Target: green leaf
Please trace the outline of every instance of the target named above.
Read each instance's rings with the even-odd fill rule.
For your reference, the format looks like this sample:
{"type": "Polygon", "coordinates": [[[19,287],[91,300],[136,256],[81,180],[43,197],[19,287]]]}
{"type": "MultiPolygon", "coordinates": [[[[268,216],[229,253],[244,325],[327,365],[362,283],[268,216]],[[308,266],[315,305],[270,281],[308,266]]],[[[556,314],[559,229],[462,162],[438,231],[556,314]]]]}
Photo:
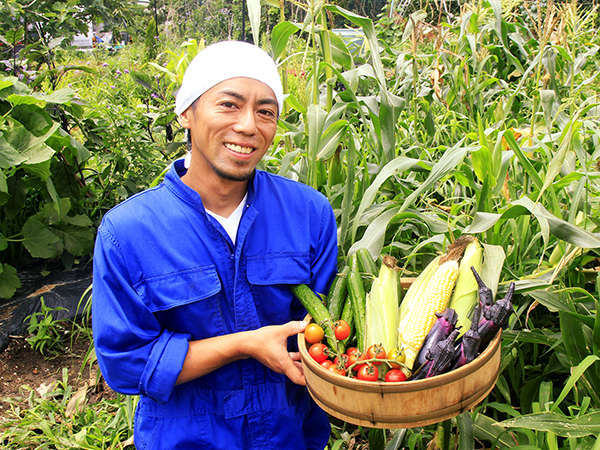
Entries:
{"type": "Polygon", "coordinates": [[[467,411],[457,416],[457,422],[459,433],[458,450],[474,450],[473,425],[473,421],[470,412],[467,411]]]}
{"type": "Polygon", "coordinates": [[[347,129],[348,121],[344,120],[337,120],[326,128],[322,134],[321,138],[320,138],[318,151],[316,157],[319,160],[327,160],[334,154],[342,137],[345,133],[347,129]]]}
{"type": "Polygon", "coordinates": [[[88,228],[67,227],[62,233],[65,249],[74,256],[82,256],[88,253],[92,248],[94,237],[94,233],[92,229],[88,228]]]}
{"type": "Polygon", "coordinates": [[[406,209],[420,196],[426,191],[433,188],[438,181],[456,168],[463,160],[465,156],[472,148],[470,147],[460,147],[461,141],[455,146],[447,149],[438,162],[434,164],[427,179],[422,183],[411,194],[407,196],[401,207],[402,212],[406,209]]]}
{"type": "Polygon", "coordinates": [[[20,279],[17,274],[17,270],[12,266],[8,264],[0,264],[0,298],[9,298],[13,296],[16,291],[21,285],[20,279]]]}
{"type": "Polygon", "coordinates": [[[40,136],[36,136],[31,133],[21,124],[13,119],[7,120],[9,128],[5,136],[7,140],[12,146],[16,150],[26,159],[25,163],[30,164],[34,164],[46,161],[52,157],[55,151],[44,143],[59,127],[59,123],[54,123],[52,127],[44,134],[40,136]]]}
{"type": "Polygon", "coordinates": [[[476,438],[492,443],[496,445],[501,445],[508,448],[514,447],[515,443],[514,439],[512,439],[510,434],[506,432],[506,428],[504,427],[495,420],[482,414],[476,414],[473,424],[473,433],[476,438]]]}
{"type": "Polygon", "coordinates": [[[64,222],[78,227],[91,227],[93,224],[91,220],[88,216],[81,214],[83,215],[69,216],[68,216],[64,218],[64,222]]]}
{"type": "Polygon", "coordinates": [[[25,161],[26,161],[26,157],[21,154],[6,140],[4,136],[0,136],[0,167],[5,169],[17,166],[25,161]]]}
{"type": "Polygon", "coordinates": [[[419,160],[400,156],[391,161],[384,166],[377,175],[372,183],[363,193],[357,212],[356,212],[352,228],[351,235],[352,241],[356,236],[356,232],[363,214],[365,210],[371,206],[375,200],[377,194],[382,185],[391,177],[397,174],[413,168],[418,164],[419,160]]]}
{"type": "Polygon", "coordinates": [[[483,262],[480,276],[485,283],[493,292],[494,297],[497,294],[499,281],[506,256],[503,246],[486,244],[482,243],[483,249],[483,262]]]}
{"type": "Polygon", "coordinates": [[[23,244],[33,257],[46,258],[52,258],[58,256],[59,254],[57,247],[60,241],[59,237],[55,234],[46,226],[34,216],[31,216],[25,223],[22,229],[22,233],[24,237],[23,244]]]}
{"type": "Polygon", "coordinates": [[[0,193],[8,193],[8,189],[7,180],[5,173],[0,168],[0,193]]]}
{"type": "Polygon", "coordinates": [[[571,418],[555,412],[547,412],[530,414],[500,422],[501,425],[508,428],[522,428],[545,432],[552,432],[559,436],[570,438],[582,437],[592,435],[596,436],[600,434],[600,411],[596,411],[571,418]]]}
{"type": "Polygon", "coordinates": [[[477,212],[472,223],[465,229],[465,233],[481,233],[489,229],[499,221],[524,215],[534,215],[539,222],[543,233],[549,232],[558,238],[582,248],[600,248],[600,237],[561,219],[555,216],[548,211],[539,203],[533,203],[529,198],[523,198],[513,202],[502,214],[477,212]]]}
{"type": "Polygon", "coordinates": [[[280,59],[285,53],[288,41],[291,36],[299,31],[300,27],[288,21],[283,21],[274,26],[271,33],[271,44],[273,52],[273,56],[276,61],[280,59]]]}
{"type": "Polygon", "coordinates": [[[261,8],[261,4],[260,0],[247,0],[247,8],[253,37],[254,45],[260,45],[260,26],[261,8]]]}
{"type": "MultiPolygon", "coordinates": [[[[585,359],[578,364],[575,368],[571,370],[571,374],[567,380],[559,396],[552,406],[551,411],[555,412],[560,404],[571,390],[572,390],[576,383],[579,379],[592,364],[600,359],[600,357],[596,355],[588,355],[585,359]]],[[[600,427],[600,420],[598,423],[600,427]]]]}

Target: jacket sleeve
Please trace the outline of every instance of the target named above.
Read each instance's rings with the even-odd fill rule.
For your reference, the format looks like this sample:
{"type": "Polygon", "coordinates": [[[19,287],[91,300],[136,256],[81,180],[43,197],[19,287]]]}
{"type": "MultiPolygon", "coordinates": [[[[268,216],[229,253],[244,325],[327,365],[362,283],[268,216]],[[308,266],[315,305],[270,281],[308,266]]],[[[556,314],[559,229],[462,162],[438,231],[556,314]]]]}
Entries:
{"type": "Polygon", "coordinates": [[[338,255],[337,244],[337,227],[333,210],[327,199],[323,197],[322,209],[317,213],[320,220],[320,225],[317,229],[317,234],[313,237],[314,247],[313,249],[314,255],[311,268],[311,276],[312,280],[311,287],[314,291],[323,294],[327,294],[330,286],[337,272],[337,259],[338,255]]]}
{"type": "Polygon", "coordinates": [[[96,240],[93,263],[92,320],[92,326],[95,349],[101,371],[110,387],[116,391],[127,394],[143,394],[160,402],[168,401],[188,350],[189,335],[178,333],[163,329],[154,315],[139,296],[131,279],[126,257],[110,229],[109,223],[105,219],[98,232],[96,240]]]}

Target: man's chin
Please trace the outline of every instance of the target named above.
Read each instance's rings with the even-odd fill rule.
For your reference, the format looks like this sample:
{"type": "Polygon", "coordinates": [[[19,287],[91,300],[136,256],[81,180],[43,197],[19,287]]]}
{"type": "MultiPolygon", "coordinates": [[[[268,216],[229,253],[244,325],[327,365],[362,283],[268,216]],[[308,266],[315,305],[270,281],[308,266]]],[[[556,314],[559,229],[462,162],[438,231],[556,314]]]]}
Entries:
{"type": "Polygon", "coordinates": [[[243,182],[247,181],[251,179],[256,169],[252,169],[250,172],[242,173],[235,173],[235,174],[228,172],[223,171],[215,167],[213,167],[217,175],[222,179],[230,181],[243,182]]]}

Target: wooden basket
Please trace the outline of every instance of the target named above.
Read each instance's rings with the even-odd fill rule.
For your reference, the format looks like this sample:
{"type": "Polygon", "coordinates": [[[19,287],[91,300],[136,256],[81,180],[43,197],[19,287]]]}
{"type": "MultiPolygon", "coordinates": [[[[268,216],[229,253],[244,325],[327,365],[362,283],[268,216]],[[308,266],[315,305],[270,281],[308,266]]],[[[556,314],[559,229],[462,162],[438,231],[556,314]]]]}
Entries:
{"type": "Polygon", "coordinates": [[[426,379],[401,382],[368,382],[335,374],[319,365],[308,353],[303,332],[298,335],[298,344],[308,390],[311,396],[320,407],[329,414],[346,422],[373,428],[413,428],[440,422],[455,416],[477,405],[491,392],[498,378],[501,353],[501,329],[484,351],[472,362],[452,371],[426,379]]]}

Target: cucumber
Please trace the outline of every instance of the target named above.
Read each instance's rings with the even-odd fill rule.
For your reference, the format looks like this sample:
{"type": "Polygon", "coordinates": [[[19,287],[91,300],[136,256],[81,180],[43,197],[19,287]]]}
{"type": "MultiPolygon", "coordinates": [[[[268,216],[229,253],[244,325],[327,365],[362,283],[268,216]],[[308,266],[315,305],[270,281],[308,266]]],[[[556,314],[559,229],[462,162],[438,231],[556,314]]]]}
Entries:
{"type": "Polygon", "coordinates": [[[343,342],[342,340],[340,351],[344,352],[349,343],[353,339],[354,333],[354,318],[353,314],[352,303],[350,299],[346,299],[341,315],[341,319],[346,321],[350,327],[350,335],[343,342]]]}
{"type": "Polygon", "coordinates": [[[299,284],[291,287],[292,292],[299,300],[313,319],[315,323],[319,324],[324,330],[330,348],[337,351],[337,340],[335,339],[332,324],[332,320],[328,310],[321,301],[311,289],[310,287],[305,284],[299,284]]]}
{"type": "Polygon", "coordinates": [[[342,313],[345,304],[347,288],[347,275],[350,269],[348,266],[345,266],[341,273],[337,275],[330,288],[327,300],[328,309],[333,322],[339,319],[342,313]]]}
{"type": "Polygon", "coordinates": [[[375,277],[374,278],[378,276],[378,270],[377,266],[370,253],[366,248],[361,248],[356,251],[359,266],[364,275],[375,277]]]}
{"type": "Polygon", "coordinates": [[[351,269],[348,275],[348,289],[349,295],[352,305],[355,329],[355,334],[357,338],[357,346],[361,352],[364,352],[365,315],[365,302],[366,300],[364,288],[360,274],[351,269]]]}

